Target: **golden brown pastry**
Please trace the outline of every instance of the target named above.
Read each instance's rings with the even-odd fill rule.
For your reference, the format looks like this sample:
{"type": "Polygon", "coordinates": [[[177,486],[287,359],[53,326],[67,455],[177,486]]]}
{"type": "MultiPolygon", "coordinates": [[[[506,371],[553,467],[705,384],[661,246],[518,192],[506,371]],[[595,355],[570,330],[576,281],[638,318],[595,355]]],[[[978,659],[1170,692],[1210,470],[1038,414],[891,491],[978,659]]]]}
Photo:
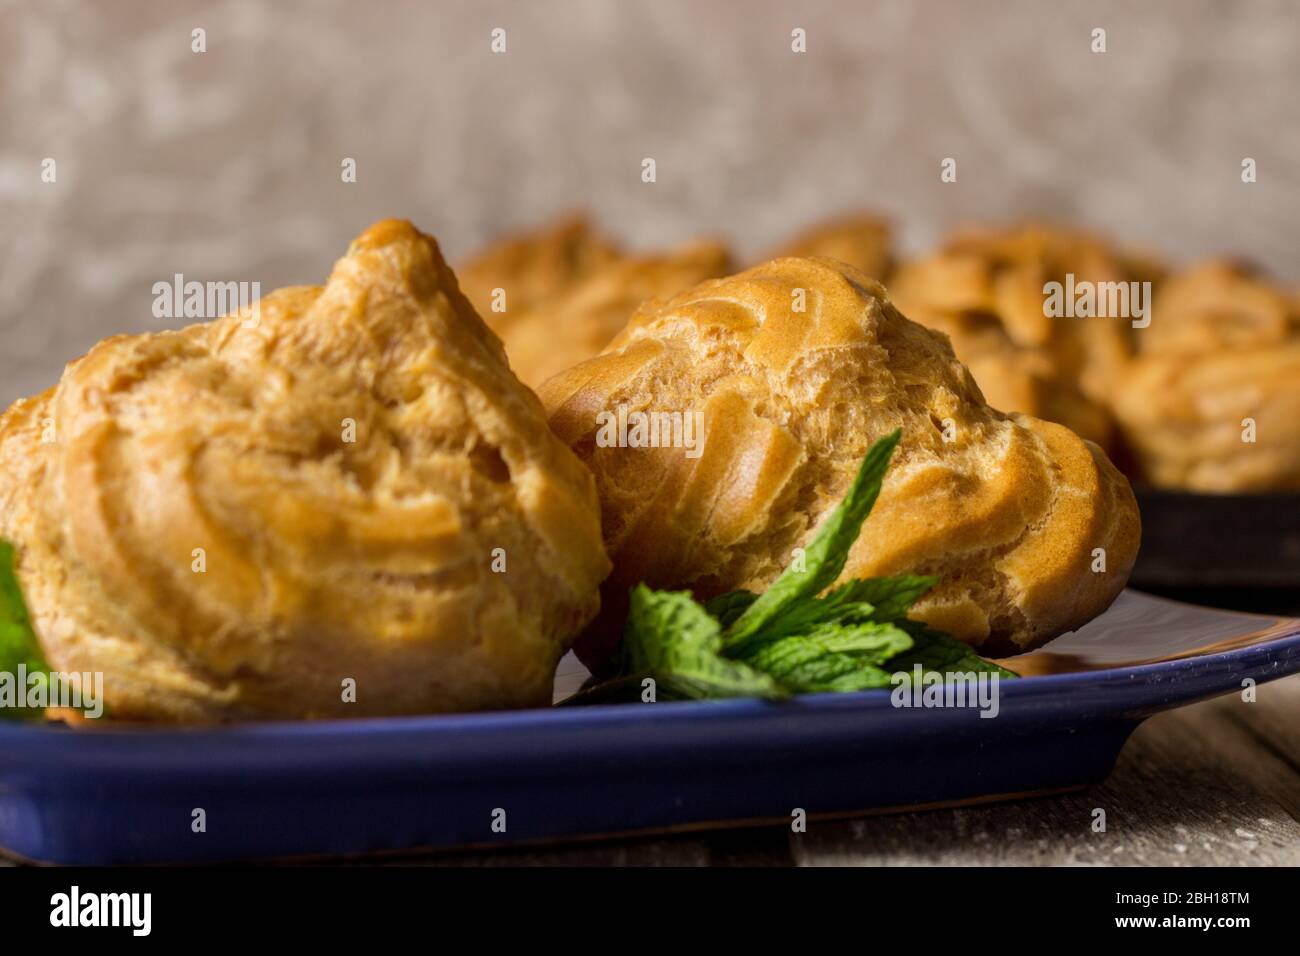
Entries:
{"type": "Polygon", "coordinates": [[[1135,333],[1139,352],[1146,354],[1175,353],[1190,354],[1205,353],[1234,348],[1279,344],[1300,335],[1300,310],[1294,300],[1257,271],[1242,263],[1212,259],[1173,276],[1163,283],[1155,300],[1151,325],[1135,333]]]}
{"type": "Polygon", "coordinates": [[[1300,312],[1285,292],[1243,265],[1212,260],[1166,280],[1155,300],[1151,326],[1137,332],[1140,354],[1127,371],[1114,396],[1114,408],[1145,480],[1160,486],[1213,493],[1300,490],[1300,312]]]}
{"type": "Polygon", "coordinates": [[[512,368],[524,383],[535,388],[553,375],[598,353],[618,332],[641,303],[675,294],[705,279],[723,275],[731,268],[728,251],[719,243],[701,240],[663,254],[620,257],[570,286],[561,293],[514,317],[489,313],[489,321],[503,338],[512,368]]]}
{"type": "Polygon", "coordinates": [[[890,288],[904,310],[924,308],[951,313],[978,313],[994,317],[1018,347],[1044,350],[1050,358],[1057,377],[1075,384],[1093,402],[1104,406],[1134,349],[1133,319],[1121,317],[1052,317],[1044,311],[1046,282],[1063,282],[1072,274],[1076,283],[1158,282],[1163,274],[1163,266],[1151,259],[1120,250],[1087,233],[1031,224],[1005,229],[970,229],[957,232],[944,243],[941,253],[895,275],[890,288]]]}
{"type": "Polygon", "coordinates": [[[902,267],[891,286],[891,296],[897,307],[913,320],[948,335],[956,355],[971,371],[989,404],[1000,410],[1019,412],[1061,424],[1109,451],[1113,448],[1115,428],[1110,414],[1102,405],[1087,398],[1078,387],[1061,369],[1049,349],[1016,344],[997,317],[981,309],[950,305],[947,297],[961,301],[944,282],[958,259],[916,261],[902,267]]]}
{"type": "Polygon", "coordinates": [[[500,343],[470,308],[433,240],[403,221],[385,221],[365,231],[336,265],[325,287],[283,288],[262,299],[256,326],[247,312],[177,331],[110,338],[70,365],[56,389],[13,405],[0,421],[0,535],[18,545],[20,578],[43,650],[52,666],[62,671],[103,671],[106,705],[114,717],[179,720],[380,715],[546,704],[556,661],[598,607],[597,585],[607,571],[591,474],[548,430],[539,400],[509,372],[500,343]],[[355,704],[343,701],[348,678],[355,680],[355,704]]]}
{"type": "Polygon", "coordinates": [[[566,291],[576,282],[619,257],[619,252],[614,243],[596,231],[584,215],[572,215],[537,230],[516,235],[494,243],[458,268],[457,273],[462,289],[480,316],[491,317],[500,314],[493,311],[494,290],[501,288],[506,292],[507,314],[522,314],[566,291]]]}
{"type": "Polygon", "coordinates": [[[1281,343],[1190,355],[1173,352],[1144,355],[1134,362],[1116,395],[1115,406],[1126,440],[1138,459],[1144,479],[1158,486],[1214,493],[1278,491],[1300,491],[1300,338],[1281,343]]]}
{"type": "Polygon", "coordinates": [[[768,258],[793,257],[828,257],[847,263],[879,281],[886,282],[893,267],[892,246],[892,229],[886,220],[867,214],[852,214],[815,225],[797,235],[768,258]]]}
{"type": "Polygon", "coordinates": [[[552,375],[600,352],[643,301],[671,296],[705,279],[725,275],[730,269],[730,256],[724,244],[704,239],[661,254],[631,255],[618,252],[613,244],[595,235],[584,220],[574,220],[532,235],[508,241],[474,258],[464,271],[471,300],[504,343],[513,371],[527,384],[535,388],[552,375]]]}
{"type": "Polygon", "coordinates": [[[954,233],[936,254],[904,264],[890,280],[890,292],[898,307],[913,319],[950,335],[957,356],[970,367],[990,403],[1001,410],[1022,412],[1063,424],[1108,450],[1114,450],[1116,429],[1107,405],[1135,349],[1132,319],[1109,317],[1051,317],[1045,310],[1045,284],[1073,275],[1075,282],[1157,282],[1163,268],[1153,261],[1117,249],[1087,233],[1031,224],[1005,229],[970,229],[954,233]]]}
{"type": "Polygon", "coordinates": [[[879,500],[849,558],[843,578],[908,572],[933,573],[942,580],[917,607],[917,616],[994,655],[1031,648],[1101,612],[1122,589],[1137,552],[1140,522],[1130,487],[1099,449],[1061,426],[992,410],[944,337],[904,318],[889,302],[883,287],[853,268],[829,259],[785,258],[697,287],[665,303],[645,306],[601,355],[549,380],[540,391],[554,430],[591,468],[597,479],[605,540],[615,567],[602,592],[608,611],[577,645],[585,661],[598,667],[614,640],[627,588],[643,580],[654,586],[690,588],[703,598],[737,587],[761,590],[779,574],[841,498],[870,443],[898,427],[904,434],[879,500]],[[602,424],[618,413],[702,415],[702,454],[660,440],[660,447],[601,439],[602,424]],[[1094,574],[1095,549],[1104,549],[1105,571],[1094,574]]]}

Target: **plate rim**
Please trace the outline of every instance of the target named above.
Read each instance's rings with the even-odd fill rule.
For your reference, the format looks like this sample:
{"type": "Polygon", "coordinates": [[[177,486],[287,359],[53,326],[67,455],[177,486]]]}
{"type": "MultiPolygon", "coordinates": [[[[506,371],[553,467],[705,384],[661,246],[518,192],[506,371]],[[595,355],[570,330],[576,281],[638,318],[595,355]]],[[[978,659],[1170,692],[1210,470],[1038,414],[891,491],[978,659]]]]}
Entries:
{"type": "MultiPolygon", "coordinates": [[[[649,713],[642,704],[603,704],[569,708],[555,706],[512,710],[311,720],[279,720],[186,726],[116,725],[84,727],[11,721],[0,722],[0,744],[31,744],[37,741],[76,740],[79,746],[93,746],[93,742],[193,742],[197,739],[295,743],[307,739],[334,738],[340,740],[374,735],[484,733],[526,727],[530,730],[702,718],[718,720],[789,715],[810,715],[848,710],[874,711],[887,702],[893,690],[883,688],[854,692],[800,694],[782,702],[744,696],[718,700],[657,702],[649,713]]],[[[1262,683],[1300,672],[1300,619],[1279,619],[1292,628],[1288,633],[1257,643],[1213,653],[1147,663],[1054,674],[1024,676],[999,682],[1001,707],[1010,699],[1039,697],[1065,688],[1095,690],[1116,685],[1147,686],[1154,680],[1166,683],[1197,671],[1249,668],[1267,664],[1280,652],[1290,655],[1289,667],[1270,674],[1240,674],[1262,683]]],[[[1199,692],[1152,709],[1152,713],[1232,691],[1231,686],[1199,692]]],[[[934,711],[951,713],[956,708],[927,708],[934,711]]]]}

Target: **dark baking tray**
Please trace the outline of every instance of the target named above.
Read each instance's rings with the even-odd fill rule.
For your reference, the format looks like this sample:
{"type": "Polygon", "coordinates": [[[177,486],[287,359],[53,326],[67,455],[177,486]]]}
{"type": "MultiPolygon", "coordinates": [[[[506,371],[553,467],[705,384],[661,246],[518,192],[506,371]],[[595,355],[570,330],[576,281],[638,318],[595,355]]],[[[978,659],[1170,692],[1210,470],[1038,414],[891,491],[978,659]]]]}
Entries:
{"type": "Polygon", "coordinates": [[[1300,494],[1217,495],[1139,488],[1136,493],[1143,524],[1141,549],[1130,582],[1133,587],[1199,603],[1248,610],[1293,614],[1300,611],[1300,494]]]}

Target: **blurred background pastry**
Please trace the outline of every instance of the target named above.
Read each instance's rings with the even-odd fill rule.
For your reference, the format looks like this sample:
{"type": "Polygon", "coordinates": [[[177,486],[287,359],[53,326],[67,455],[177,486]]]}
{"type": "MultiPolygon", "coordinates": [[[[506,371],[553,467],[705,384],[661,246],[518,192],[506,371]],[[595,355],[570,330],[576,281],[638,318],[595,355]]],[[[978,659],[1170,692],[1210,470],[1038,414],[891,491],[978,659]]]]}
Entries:
{"type": "Polygon", "coordinates": [[[805,257],[829,257],[849,264],[876,280],[887,284],[894,265],[893,230],[887,219],[868,213],[859,212],[830,219],[807,227],[775,249],[767,258],[777,258],[786,256],[805,257]]]}
{"type": "Polygon", "coordinates": [[[1151,325],[1137,333],[1138,353],[1114,396],[1114,407],[1143,480],[1157,486],[1210,493],[1300,491],[1300,312],[1293,297],[1260,273],[1240,263],[1218,260],[1199,264],[1166,280],[1156,297],[1151,325]]]}
{"type": "Polygon", "coordinates": [[[1015,346],[1040,350],[1051,359],[1054,374],[1076,387],[1090,400],[1102,406],[1112,393],[1118,375],[1134,351],[1133,329],[1130,317],[1054,317],[1046,311],[1044,285],[1050,282],[1110,282],[1158,282],[1164,269],[1157,260],[1127,252],[1087,232],[1031,223],[1001,228],[966,228],[949,235],[935,256],[903,267],[895,277],[891,289],[905,310],[966,314],[976,313],[995,318],[1015,346]]]}
{"type": "Polygon", "coordinates": [[[107,339],[70,365],[56,388],[13,405],[0,420],[0,536],[17,545],[19,577],[43,651],[52,667],[66,672],[103,671],[107,710],[116,718],[190,721],[263,717],[361,716],[546,705],[557,660],[598,607],[597,585],[610,567],[601,546],[593,478],[548,430],[539,400],[510,373],[499,341],[475,315],[433,240],[404,221],[384,221],[364,231],[336,264],[326,285],[283,288],[262,298],[259,307],[181,330],[107,339]]]}
{"type": "Polygon", "coordinates": [[[536,387],[552,375],[600,352],[644,301],[669,297],[707,278],[719,277],[730,271],[730,254],[722,243],[702,239],[662,253],[634,254],[621,251],[612,241],[596,233],[584,217],[573,217],[533,233],[503,241],[474,256],[463,269],[466,292],[478,311],[503,340],[512,369],[527,385],[536,387]]]}
{"type": "Polygon", "coordinates": [[[1133,366],[1116,397],[1115,408],[1122,423],[1125,440],[1135,452],[1142,480],[1159,487],[1220,494],[1272,491],[1300,491],[1300,339],[1283,343],[1193,354],[1145,354],[1133,366]]]}
{"type": "Polygon", "coordinates": [[[632,584],[691,589],[704,598],[735,588],[761,589],[782,571],[842,496],[870,442],[901,426],[903,438],[879,499],[844,569],[843,578],[912,572],[939,575],[939,584],[914,609],[914,615],[992,654],[1026,651],[1104,610],[1123,587],[1137,551],[1140,525],[1132,491],[1101,450],[1060,426],[1025,416],[1008,416],[990,408],[945,338],[905,318],[890,303],[882,286],[851,267],[828,259],[784,258],[642,308],[602,354],[551,379],[540,390],[554,430],[593,469],[600,495],[604,538],[615,569],[603,588],[606,612],[577,645],[585,663],[597,667],[616,639],[622,599],[632,584]],[[699,416],[704,440],[697,456],[684,447],[611,444],[601,439],[601,418],[634,413],[699,416]],[[1093,564],[1104,551],[1103,570],[1093,564]]]}
{"type": "Polygon", "coordinates": [[[563,294],[575,284],[621,256],[615,242],[595,229],[585,214],[573,213],[534,230],[501,238],[468,259],[456,270],[462,289],[481,316],[520,315],[563,294]],[[495,292],[498,287],[505,290],[508,309],[505,313],[493,312],[495,292]]]}
{"type": "Polygon", "coordinates": [[[1283,344],[1300,338],[1300,302],[1260,270],[1240,261],[1216,259],[1198,263],[1169,277],[1157,290],[1150,327],[1136,331],[1134,337],[1138,352],[1145,355],[1164,354],[1196,355],[1228,349],[1283,344]]]}

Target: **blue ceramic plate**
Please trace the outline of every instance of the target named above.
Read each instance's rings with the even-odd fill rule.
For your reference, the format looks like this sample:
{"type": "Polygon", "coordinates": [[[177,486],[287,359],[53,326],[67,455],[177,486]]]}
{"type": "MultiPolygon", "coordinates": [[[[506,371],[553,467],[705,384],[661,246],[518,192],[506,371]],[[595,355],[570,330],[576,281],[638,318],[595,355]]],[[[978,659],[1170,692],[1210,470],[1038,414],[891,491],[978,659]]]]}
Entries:
{"type": "MultiPolygon", "coordinates": [[[[345,854],[518,842],[770,820],[788,823],[794,807],[816,816],[993,799],[1079,787],[1104,778],[1131,730],[1152,713],[1300,671],[1300,621],[1204,609],[1127,591],[1105,615],[1039,651],[1003,662],[1027,677],[1001,682],[997,717],[984,719],[977,708],[895,708],[889,691],[812,695],[777,704],[752,700],[643,704],[469,715],[161,730],[0,725],[0,847],[23,859],[63,863],[195,861],[345,854]],[[194,833],[195,810],[203,809],[207,831],[194,833]]],[[[556,681],[560,697],[583,680],[570,658],[556,681]]]]}

